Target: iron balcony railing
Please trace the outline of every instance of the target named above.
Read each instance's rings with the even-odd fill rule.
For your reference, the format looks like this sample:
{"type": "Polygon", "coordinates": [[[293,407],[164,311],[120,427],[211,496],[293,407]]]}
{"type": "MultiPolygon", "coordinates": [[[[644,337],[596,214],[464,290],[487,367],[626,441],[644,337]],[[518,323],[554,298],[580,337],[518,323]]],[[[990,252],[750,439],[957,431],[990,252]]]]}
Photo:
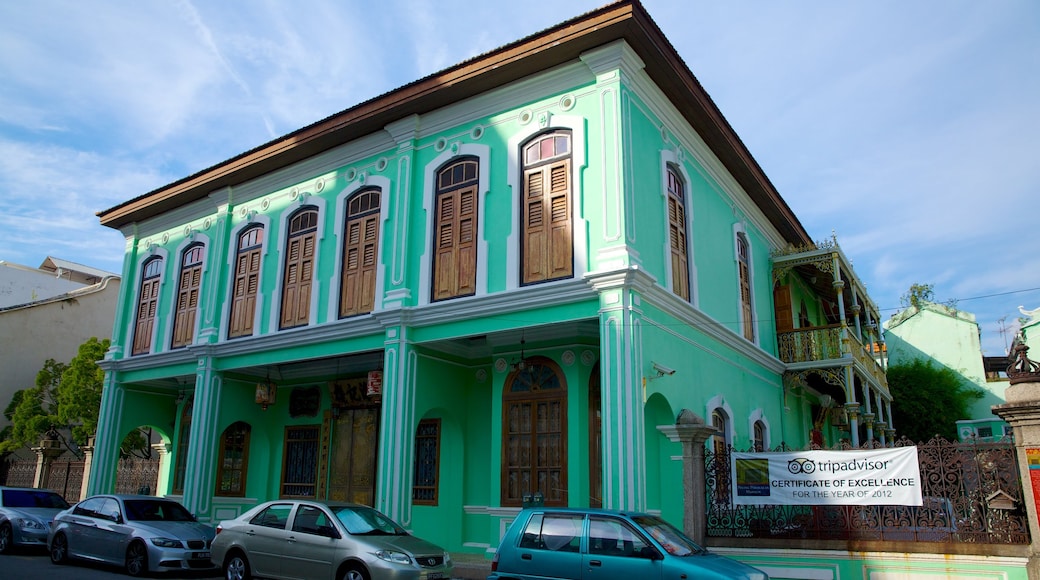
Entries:
{"type": "Polygon", "coordinates": [[[779,358],[786,363],[818,362],[843,358],[846,354],[852,356],[880,383],[887,384],[884,371],[878,361],[876,354],[870,350],[873,344],[864,344],[849,328],[844,341],[842,335],[843,327],[839,324],[826,326],[808,327],[778,333],[779,358]]]}

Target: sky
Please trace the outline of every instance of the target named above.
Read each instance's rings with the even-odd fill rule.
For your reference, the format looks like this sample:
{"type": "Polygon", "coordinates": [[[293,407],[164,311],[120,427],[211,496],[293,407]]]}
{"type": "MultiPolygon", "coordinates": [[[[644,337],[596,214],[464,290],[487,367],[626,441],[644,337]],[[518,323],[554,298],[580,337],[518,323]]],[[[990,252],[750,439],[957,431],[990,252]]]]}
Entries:
{"type": "MultiPolygon", "coordinates": [[[[835,236],[886,320],[898,311],[911,283],[931,284],[936,298],[977,316],[986,355],[1004,355],[1022,313],[1040,307],[1040,6],[1036,0],[773,0],[644,0],[647,9],[813,238],[821,242],[835,236]]],[[[36,267],[52,256],[119,273],[126,243],[121,233],[101,226],[95,214],[395,88],[603,5],[605,0],[531,0],[509,3],[450,0],[298,0],[200,1],[39,0],[0,2],[0,231],[0,260],[36,267]]]]}

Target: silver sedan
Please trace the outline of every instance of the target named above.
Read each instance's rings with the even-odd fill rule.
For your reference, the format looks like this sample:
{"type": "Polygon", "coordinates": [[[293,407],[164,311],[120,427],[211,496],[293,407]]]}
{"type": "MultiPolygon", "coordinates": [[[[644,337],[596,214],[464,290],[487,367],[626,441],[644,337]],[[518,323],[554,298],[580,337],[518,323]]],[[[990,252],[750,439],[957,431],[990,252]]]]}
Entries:
{"type": "Polygon", "coordinates": [[[54,491],[43,489],[8,487],[0,487],[0,553],[6,553],[14,546],[45,546],[50,523],[57,513],[70,507],[63,497],[54,491]]]}
{"type": "Polygon", "coordinates": [[[379,511],[364,505],[303,500],[275,500],[257,506],[236,519],[223,521],[217,527],[217,534],[212,547],[213,562],[222,566],[226,580],[247,580],[253,576],[276,579],[339,580],[427,580],[450,579],[452,570],[452,561],[444,549],[412,535],[379,511]]]}
{"type": "Polygon", "coordinates": [[[123,566],[128,574],[136,576],[151,572],[213,568],[210,559],[210,545],[215,533],[214,528],[196,521],[195,517],[176,501],[150,496],[128,495],[97,495],[86,499],[55,517],[48,536],[48,543],[51,561],[56,564],[65,564],[71,557],[123,566]]]}

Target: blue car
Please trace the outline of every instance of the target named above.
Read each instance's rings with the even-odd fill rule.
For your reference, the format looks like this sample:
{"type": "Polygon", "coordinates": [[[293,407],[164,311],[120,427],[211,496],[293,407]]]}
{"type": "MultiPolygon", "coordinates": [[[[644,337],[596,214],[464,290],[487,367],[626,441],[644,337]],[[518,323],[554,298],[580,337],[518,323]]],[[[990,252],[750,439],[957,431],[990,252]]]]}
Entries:
{"type": "Polygon", "coordinates": [[[492,573],[487,580],[523,580],[562,579],[575,580],[631,578],[678,578],[768,580],[768,576],[760,570],[735,560],[711,553],[696,544],[675,527],[655,515],[600,509],[536,507],[522,510],[506,532],[492,561],[492,573]]]}

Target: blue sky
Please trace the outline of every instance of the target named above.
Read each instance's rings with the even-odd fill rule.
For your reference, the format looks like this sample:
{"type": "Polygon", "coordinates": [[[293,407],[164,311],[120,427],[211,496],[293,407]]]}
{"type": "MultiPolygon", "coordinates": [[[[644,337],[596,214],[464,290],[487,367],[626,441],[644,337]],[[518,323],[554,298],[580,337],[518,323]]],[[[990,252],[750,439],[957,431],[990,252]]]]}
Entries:
{"type": "MultiPolygon", "coordinates": [[[[901,296],[913,282],[933,284],[938,300],[956,299],[958,307],[977,315],[986,354],[1002,355],[1010,338],[999,327],[1016,328],[1019,307],[1040,308],[1040,3],[1033,0],[914,0],[786,1],[647,0],[643,3],[814,238],[837,237],[886,319],[898,310],[901,296]]],[[[119,2],[38,0],[0,3],[0,229],[0,259],[37,267],[48,254],[119,273],[125,244],[121,233],[100,226],[94,214],[399,86],[602,5],[603,0],[531,1],[520,3],[409,0],[276,2],[263,0],[119,2]]]]}

